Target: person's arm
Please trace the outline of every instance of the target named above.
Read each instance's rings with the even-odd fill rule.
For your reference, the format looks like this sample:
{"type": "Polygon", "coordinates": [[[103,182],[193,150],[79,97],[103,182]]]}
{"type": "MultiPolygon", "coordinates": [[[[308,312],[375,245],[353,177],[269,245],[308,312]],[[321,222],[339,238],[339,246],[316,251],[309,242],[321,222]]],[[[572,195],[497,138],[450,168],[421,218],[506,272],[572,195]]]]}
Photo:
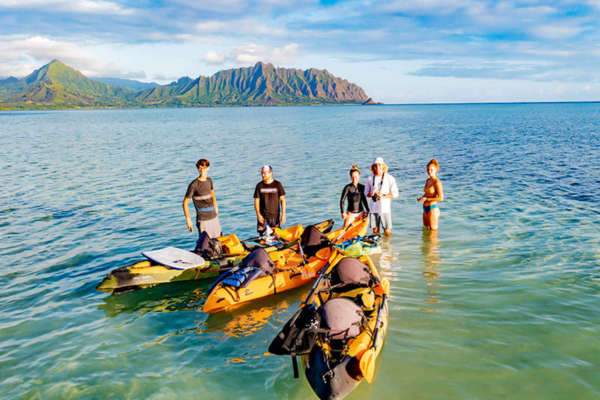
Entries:
{"type": "Polygon", "coordinates": [[[368,201],[364,192],[364,190],[361,194],[361,203],[363,204],[364,212],[364,216],[366,216],[370,211],[368,204],[368,201]]]}
{"type": "Polygon", "coordinates": [[[211,194],[213,203],[213,205],[215,209],[216,214],[218,214],[218,206],[215,195],[214,190],[211,190],[211,194]]]}
{"type": "Polygon", "coordinates": [[[281,208],[282,211],[281,218],[280,222],[282,227],[285,223],[286,221],[286,203],[285,196],[280,196],[281,208]]]}
{"type": "Polygon", "coordinates": [[[186,220],[186,225],[189,231],[193,233],[193,224],[190,217],[188,208],[188,204],[191,198],[185,197],[183,201],[183,209],[186,220]]]}
{"type": "MultiPolygon", "coordinates": [[[[342,193],[340,201],[340,207],[341,211],[342,219],[346,219],[347,215],[344,210],[344,206],[345,200],[347,196],[348,190],[348,186],[345,186],[342,193]]],[[[364,196],[364,193],[361,194],[364,196]]]]}
{"type": "Polygon", "coordinates": [[[388,180],[389,185],[390,193],[384,196],[391,199],[399,197],[399,193],[396,181],[392,176],[388,175],[389,182],[388,180]]]}
{"type": "Polygon", "coordinates": [[[372,177],[367,177],[366,182],[365,189],[364,194],[365,192],[366,197],[371,198],[374,193],[373,192],[372,180],[369,179],[372,177]]]}
{"type": "Polygon", "coordinates": [[[254,201],[254,205],[257,217],[259,224],[263,224],[264,223],[264,219],[262,215],[260,213],[260,200],[259,198],[255,198],[254,201]]]}

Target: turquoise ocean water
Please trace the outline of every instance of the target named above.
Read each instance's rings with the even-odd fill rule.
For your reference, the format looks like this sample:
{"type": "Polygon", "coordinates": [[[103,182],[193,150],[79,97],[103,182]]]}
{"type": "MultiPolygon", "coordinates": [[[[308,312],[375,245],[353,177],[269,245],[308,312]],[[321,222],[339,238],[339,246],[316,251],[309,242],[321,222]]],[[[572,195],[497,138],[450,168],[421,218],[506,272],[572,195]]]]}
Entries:
{"type": "Polygon", "coordinates": [[[196,177],[195,160],[209,158],[224,231],[246,237],[254,233],[253,191],[262,164],[269,163],[287,190],[288,226],[334,218],[340,227],[339,197],[353,162],[363,170],[363,184],[373,157],[382,156],[399,183],[400,197],[393,202],[394,235],[383,243],[383,254],[374,260],[392,283],[390,328],[373,385],[363,382],[348,398],[355,399],[600,399],[600,104],[509,104],[495,105],[243,108],[16,112],[0,112],[0,390],[4,399],[180,399],[184,398],[263,399],[313,399],[305,378],[294,380],[289,358],[268,355],[267,345],[295,310],[310,288],[302,288],[253,303],[229,313],[207,316],[201,308],[211,282],[183,282],[115,296],[94,291],[107,272],[140,259],[140,251],[172,246],[191,248],[198,234],[188,232],[180,205],[188,183],[196,177]],[[437,157],[447,200],[440,204],[442,215],[439,234],[434,237],[421,228],[421,205],[416,202],[426,179],[426,162],[437,157]]]}

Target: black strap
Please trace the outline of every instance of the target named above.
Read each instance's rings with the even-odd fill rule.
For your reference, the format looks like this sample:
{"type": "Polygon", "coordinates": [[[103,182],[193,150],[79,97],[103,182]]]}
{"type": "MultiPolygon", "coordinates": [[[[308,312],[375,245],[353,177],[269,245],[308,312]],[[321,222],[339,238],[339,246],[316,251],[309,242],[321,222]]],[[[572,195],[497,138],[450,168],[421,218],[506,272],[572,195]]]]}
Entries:
{"type": "MultiPolygon", "coordinates": [[[[381,177],[380,191],[382,191],[384,181],[385,173],[383,173],[381,177]]],[[[373,187],[375,190],[375,176],[374,174],[373,181],[373,187]]]]}
{"type": "Polygon", "coordinates": [[[294,378],[297,379],[299,378],[299,374],[298,370],[297,359],[295,354],[292,354],[292,362],[293,368],[294,378]]]}

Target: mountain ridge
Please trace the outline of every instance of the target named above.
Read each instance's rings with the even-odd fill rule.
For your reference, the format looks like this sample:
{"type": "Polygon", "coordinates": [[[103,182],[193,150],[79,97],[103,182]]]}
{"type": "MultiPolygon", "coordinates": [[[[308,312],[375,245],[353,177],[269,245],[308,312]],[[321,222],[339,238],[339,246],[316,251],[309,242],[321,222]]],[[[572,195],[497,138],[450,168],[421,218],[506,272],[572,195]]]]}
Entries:
{"type": "Polygon", "coordinates": [[[167,85],[157,86],[138,91],[104,83],[99,80],[85,77],[82,73],[67,66],[58,60],[54,60],[21,79],[10,78],[0,81],[0,109],[25,108],[126,108],[151,107],[253,106],[310,105],[341,104],[362,104],[369,98],[361,87],[346,80],[334,76],[326,70],[311,68],[306,70],[275,67],[271,64],[259,62],[250,67],[235,68],[219,71],[209,77],[201,76],[195,79],[183,77],[167,85]]]}

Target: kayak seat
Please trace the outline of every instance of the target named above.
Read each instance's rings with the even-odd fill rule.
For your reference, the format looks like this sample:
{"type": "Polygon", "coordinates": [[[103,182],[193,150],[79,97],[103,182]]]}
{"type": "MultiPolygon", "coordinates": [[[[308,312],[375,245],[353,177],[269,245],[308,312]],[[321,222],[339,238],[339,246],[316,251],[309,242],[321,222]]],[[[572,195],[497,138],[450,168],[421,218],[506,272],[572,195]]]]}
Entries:
{"type": "Polygon", "coordinates": [[[300,245],[304,254],[307,259],[316,255],[318,251],[331,245],[329,238],[314,226],[310,224],[304,231],[301,236],[300,241],[300,245]]]}
{"type": "Polygon", "coordinates": [[[273,229],[275,234],[284,241],[287,242],[293,241],[298,239],[302,233],[303,229],[302,225],[298,225],[284,229],[278,228],[273,229]]]}
{"type": "Polygon", "coordinates": [[[359,260],[355,258],[347,257],[338,262],[331,272],[331,278],[330,282],[331,286],[331,291],[335,293],[344,293],[359,288],[371,287],[373,279],[370,269],[359,260]]]}
{"type": "Polygon", "coordinates": [[[362,309],[350,299],[342,297],[330,299],[318,309],[321,321],[321,328],[327,329],[327,338],[331,341],[346,341],[359,335],[361,331],[361,326],[364,319],[364,314],[362,309]]]}
{"type": "Polygon", "coordinates": [[[369,287],[362,287],[350,291],[339,294],[339,297],[347,298],[351,300],[356,304],[361,307],[365,314],[369,314],[375,310],[375,294],[373,290],[369,287]]]}
{"type": "Polygon", "coordinates": [[[239,240],[236,234],[232,234],[227,236],[223,236],[218,238],[221,243],[222,249],[224,254],[231,255],[240,254],[244,252],[245,248],[239,240]]]}

